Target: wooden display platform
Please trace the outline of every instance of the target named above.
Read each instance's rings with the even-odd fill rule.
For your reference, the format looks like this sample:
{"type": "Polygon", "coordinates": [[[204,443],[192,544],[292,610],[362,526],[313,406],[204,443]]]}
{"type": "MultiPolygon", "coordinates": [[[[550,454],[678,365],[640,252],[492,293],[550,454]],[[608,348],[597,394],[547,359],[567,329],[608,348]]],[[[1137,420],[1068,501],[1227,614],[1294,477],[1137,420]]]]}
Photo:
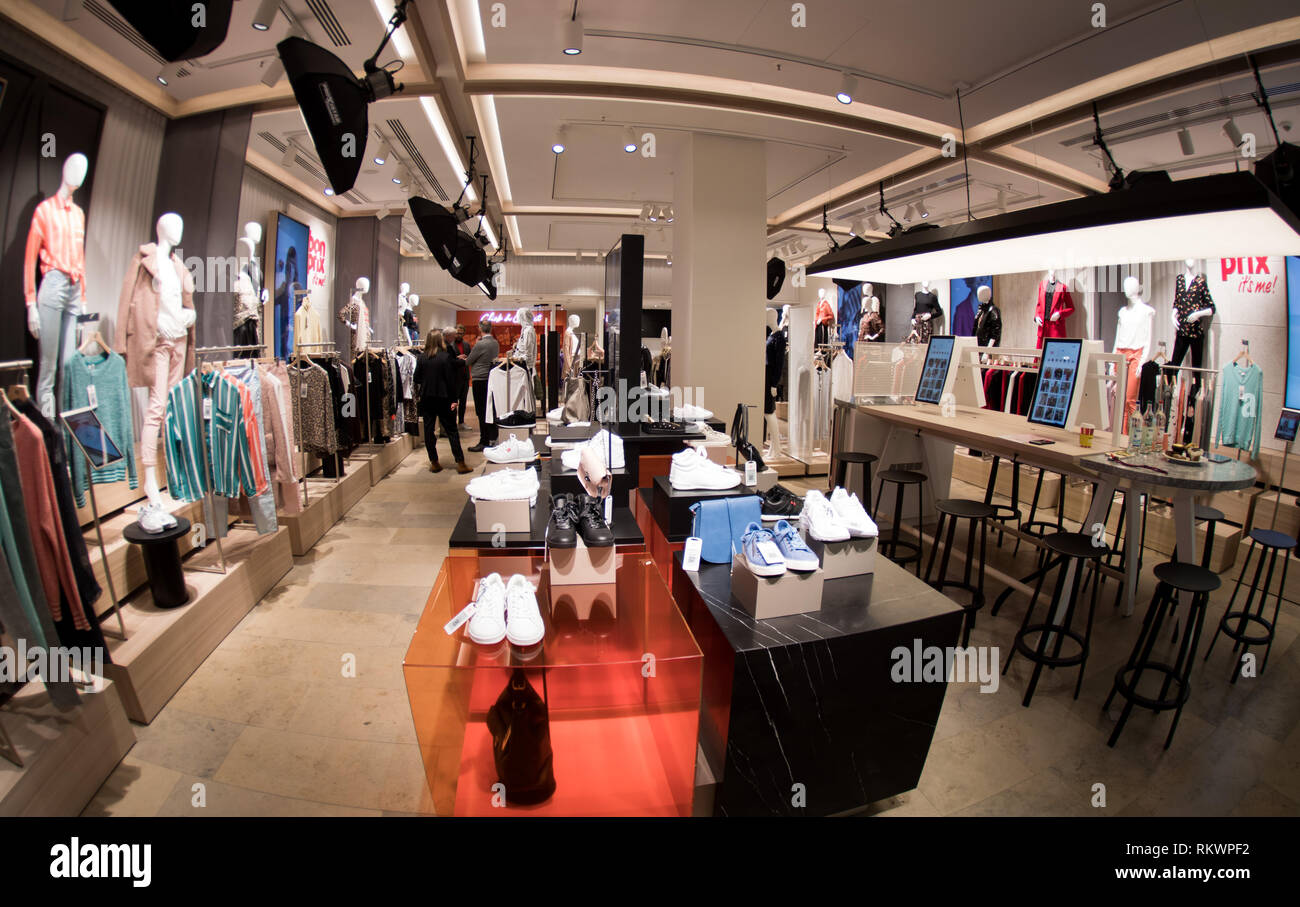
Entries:
{"type": "Polygon", "coordinates": [[[29,683],[0,710],[0,720],[24,763],[22,767],[0,758],[0,817],[58,816],[77,817],[137,740],[113,682],[99,679],[94,691],[81,694],[78,708],[63,711],[52,704],[42,683],[29,683]]]}
{"type": "MultiPolygon", "coordinates": [[[[105,666],[105,674],[116,683],[128,716],[135,721],[148,724],[222,640],[293,566],[288,529],[283,528],[261,537],[251,530],[233,529],[223,542],[228,571],[224,574],[187,570],[185,576],[192,600],[179,608],[161,609],[155,606],[147,588],[122,605],[128,640],[108,640],[113,663],[105,666]]],[[[190,557],[186,566],[219,564],[216,548],[213,544],[190,557]]]]}
{"type": "Polygon", "coordinates": [[[775,458],[764,458],[764,463],[767,468],[775,470],[778,476],[782,478],[791,477],[801,477],[808,474],[808,468],[806,464],[788,455],[775,458]]]}
{"type": "Polygon", "coordinates": [[[805,465],[805,475],[812,476],[829,475],[830,457],[828,453],[815,451],[807,455],[793,458],[805,465]]]}
{"type": "Polygon", "coordinates": [[[375,444],[368,449],[370,474],[370,485],[376,485],[399,465],[412,450],[411,436],[403,434],[381,446],[375,444]]]}
{"type": "MultiPolygon", "coordinates": [[[[132,490],[129,485],[129,480],[94,485],[95,499],[101,519],[105,519],[111,515],[145,498],[144,479],[144,465],[137,460],[137,470],[138,486],[132,490]]],[[[92,526],[94,517],[90,499],[90,490],[87,488],[85,505],[77,509],[78,520],[82,526],[88,528],[92,526]]],[[[166,468],[165,445],[159,444],[156,467],[159,481],[165,483],[167,478],[166,468]]],[[[74,456],[81,457],[80,452],[76,452],[74,456]]],[[[162,491],[167,491],[164,483],[162,491]]]]}
{"type": "Polygon", "coordinates": [[[304,556],[335,523],[339,521],[370,489],[370,463],[364,462],[351,466],[351,471],[338,481],[330,479],[308,479],[308,503],[299,514],[278,514],[279,525],[289,531],[291,549],[294,556],[304,556]]]}

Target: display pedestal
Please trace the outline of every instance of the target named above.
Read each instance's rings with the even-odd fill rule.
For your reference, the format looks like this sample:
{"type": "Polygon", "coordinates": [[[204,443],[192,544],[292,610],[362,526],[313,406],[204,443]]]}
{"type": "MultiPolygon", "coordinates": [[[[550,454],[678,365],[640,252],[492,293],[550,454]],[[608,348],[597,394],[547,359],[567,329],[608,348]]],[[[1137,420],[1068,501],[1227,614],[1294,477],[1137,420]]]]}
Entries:
{"type": "Polygon", "coordinates": [[[480,533],[522,533],[530,531],[532,524],[532,509],[527,498],[513,501],[473,501],[476,530],[480,533]]]}
{"type": "Polygon", "coordinates": [[[654,518],[669,542],[683,542],[690,534],[694,516],[690,510],[691,505],[699,501],[756,495],[758,490],[741,485],[730,489],[714,491],[706,490],[678,490],[673,488],[667,476],[655,476],[653,490],[653,510],[654,518]]]}
{"type": "Polygon", "coordinates": [[[485,475],[505,470],[522,471],[527,468],[537,466],[536,460],[531,463],[505,463],[485,462],[482,472],[485,475]]]}
{"type": "Polygon", "coordinates": [[[752,617],[762,620],[813,612],[820,609],[823,590],[824,575],[821,570],[806,572],[787,571],[779,577],[758,577],[750,571],[743,554],[738,553],[733,556],[731,567],[732,592],[738,602],[752,617]]]}
{"type": "Polygon", "coordinates": [[[827,579],[833,579],[870,574],[875,570],[878,538],[874,537],[868,538],[854,538],[841,542],[824,543],[805,536],[805,541],[809,548],[817,554],[827,579]]]}
{"type": "Polygon", "coordinates": [[[157,533],[151,533],[144,530],[138,521],[126,527],[123,534],[128,542],[141,546],[151,594],[155,605],[160,608],[173,608],[186,604],[189,600],[182,567],[180,551],[177,542],[189,532],[191,523],[187,520],[178,518],[176,526],[157,533]]]}
{"type": "Polygon", "coordinates": [[[577,546],[571,549],[549,548],[551,585],[555,586],[562,585],[592,585],[613,583],[615,579],[616,550],[614,546],[589,549],[580,537],[577,546]]]}
{"type": "Polygon", "coordinates": [[[742,476],[742,483],[740,487],[746,489],[752,494],[759,494],[767,491],[777,484],[779,480],[779,476],[775,469],[768,468],[756,474],[757,483],[754,487],[742,484],[745,470],[743,463],[733,468],[742,476]]]}

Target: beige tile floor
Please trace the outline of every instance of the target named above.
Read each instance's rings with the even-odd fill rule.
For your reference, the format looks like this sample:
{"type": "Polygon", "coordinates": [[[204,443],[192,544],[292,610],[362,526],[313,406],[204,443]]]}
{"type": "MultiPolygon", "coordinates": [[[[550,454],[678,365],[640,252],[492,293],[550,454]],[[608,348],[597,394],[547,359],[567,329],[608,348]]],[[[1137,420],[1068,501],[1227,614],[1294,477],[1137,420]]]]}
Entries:
{"type": "MultiPolygon", "coordinates": [[[[432,814],[399,666],[442,559],[451,527],[464,502],[464,478],[449,470],[431,476],[418,449],[323,538],[217,648],[150,725],[135,727],[139,741],[86,809],[86,815],[188,815],[199,816],[432,814]],[[356,663],[356,677],[343,676],[344,658],[356,663]]],[[[1230,660],[1222,640],[1208,664],[1196,663],[1193,692],[1170,751],[1161,749],[1170,718],[1135,710],[1116,749],[1104,745],[1114,722],[1100,710],[1116,668],[1128,655],[1141,618],[1122,618],[1110,608],[1115,584],[1108,583],[1100,602],[1083,692],[1073,700],[1074,671],[1045,672],[1030,709],[1019,704],[1030,672],[1025,659],[1017,659],[995,693],[982,693],[972,685],[950,685],[919,788],[872,808],[881,815],[1300,815],[1300,617],[1287,605],[1265,676],[1229,687],[1230,660]],[[1104,786],[1105,807],[1095,806],[1099,784],[1104,786]]],[[[997,617],[981,613],[971,643],[1007,650],[1027,601],[1014,595],[997,617]]],[[[990,550],[990,563],[1009,572],[1028,573],[1033,557],[1024,545],[1015,559],[1008,544],[990,550]]],[[[1210,623],[1221,614],[1231,584],[1211,602],[1210,623]]],[[[821,486],[819,479],[786,483],[796,489],[821,486]]],[[[1146,581],[1138,590],[1141,610],[1152,590],[1146,581]]],[[[990,598],[1001,589],[990,580],[990,598]]]]}

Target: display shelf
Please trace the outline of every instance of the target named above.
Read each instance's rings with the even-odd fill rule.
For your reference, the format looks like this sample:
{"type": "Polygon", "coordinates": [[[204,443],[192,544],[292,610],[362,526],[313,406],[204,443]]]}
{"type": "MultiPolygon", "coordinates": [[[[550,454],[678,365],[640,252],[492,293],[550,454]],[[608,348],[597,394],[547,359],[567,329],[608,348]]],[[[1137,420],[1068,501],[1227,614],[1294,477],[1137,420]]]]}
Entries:
{"type": "MultiPolygon", "coordinates": [[[[543,464],[541,472],[543,481],[549,480],[551,494],[586,494],[578,478],[577,471],[565,468],[559,458],[552,458],[543,464]]],[[[616,501],[625,501],[633,487],[632,478],[625,466],[610,470],[613,479],[611,487],[611,493],[616,501]]]]}
{"type": "Polygon", "coordinates": [[[616,583],[592,586],[551,586],[542,556],[452,557],[445,559],[402,664],[419,745],[435,807],[439,815],[494,815],[687,816],[691,815],[698,736],[702,656],[655,567],[644,555],[618,555],[616,583]],[[501,806],[488,713],[518,671],[547,705],[556,792],[539,805],[512,805],[508,788],[501,806]],[[469,642],[463,626],[449,636],[443,628],[473,597],[479,578],[490,571],[525,574],[535,586],[546,630],[540,645],[521,650],[504,641],[490,648],[469,642]]]}
{"type": "Polygon", "coordinates": [[[684,572],[679,554],[673,562],[675,596],[705,658],[700,744],[715,780],[712,815],[828,815],[852,810],[915,788],[924,766],[947,688],[946,682],[896,682],[893,676],[895,648],[956,646],[963,614],[956,604],[895,564],[880,558],[872,575],[825,581],[820,611],[762,621],[750,617],[732,596],[729,566],[705,565],[697,572],[684,572]],[[794,784],[803,784],[807,806],[794,805],[791,793],[794,784]],[[752,766],[765,766],[769,771],[754,773],[752,766]]]}
{"type": "MultiPolygon", "coordinates": [[[[128,716],[136,722],[149,723],[187,679],[246,614],[293,568],[288,529],[283,528],[261,537],[252,530],[233,529],[222,543],[228,570],[223,574],[190,570],[185,573],[191,601],[182,607],[164,609],[155,606],[146,588],[122,604],[122,614],[127,630],[127,640],[108,640],[112,663],[105,665],[105,674],[116,683],[128,716]]],[[[191,555],[185,566],[218,564],[215,544],[191,555]]]]}
{"type": "MultiPolygon", "coordinates": [[[[486,533],[478,531],[474,503],[468,498],[448,540],[449,548],[453,556],[477,553],[488,554],[516,554],[523,550],[545,550],[546,529],[550,519],[550,494],[547,482],[543,482],[539,490],[537,503],[532,509],[532,524],[529,532],[486,533]]],[[[644,551],[645,539],[629,508],[616,506],[613,510],[613,518],[610,527],[614,533],[616,547],[622,552],[644,551]]]]}
{"type": "Polygon", "coordinates": [[[77,817],[137,740],[113,681],[98,678],[92,691],[79,693],[79,706],[65,710],[52,704],[42,683],[28,683],[0,709],[0,721],[24,764],[20,767],[0,758],[0,817],[56,816],[77,817]]]}

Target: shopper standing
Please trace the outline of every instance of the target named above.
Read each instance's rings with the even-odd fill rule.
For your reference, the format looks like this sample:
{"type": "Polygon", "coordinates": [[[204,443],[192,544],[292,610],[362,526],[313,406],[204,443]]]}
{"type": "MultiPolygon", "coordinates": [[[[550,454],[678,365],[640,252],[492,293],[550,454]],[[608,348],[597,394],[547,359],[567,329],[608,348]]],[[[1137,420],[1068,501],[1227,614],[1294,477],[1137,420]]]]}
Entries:
{"type": "Polygon", "coordinates": [[[470,372],[474,397],[474,405],[480,428],[480,438],[477,444],[468,449],[472,452],[481,452],[488,446],[494,445],[496,441],[496,426],[486,422],[487,392],[489,374],[499,354],[499,343],[492,334],[490,322],[485,319],[480,322],[480,336],[469,352],[467,362],[470,372]]]}
{"type": "Polygon", "coordinates": [[[466,404],[470,386],[470,376],[467,358],[470,351],[470,346],[465,339],[465,329],[463,325],[457,325],[455,331],[455,339],[451,346],[452,352],[456,358],[461,371],[461,392],[458,400],[457,419],[459,427],[464,427],[466,415],[466,404]]]}
{"type": "Polygon", "coordinates": [[[425,442],[432,472],[440,472],[442,468],[438,459],[436,426],[439,422],[444,428],[456,465],[457,472],[463,475],[472,471],[465,461],[455,423],[455,412],[461,393],[461,366],[447,347],[455,340],[455,329],[449,328],[442,331],[433,330],[428,334],[423,352],[417,363],[414,375],[414,383],[419,399],[419,410],[424,422],[425,442]]]}

